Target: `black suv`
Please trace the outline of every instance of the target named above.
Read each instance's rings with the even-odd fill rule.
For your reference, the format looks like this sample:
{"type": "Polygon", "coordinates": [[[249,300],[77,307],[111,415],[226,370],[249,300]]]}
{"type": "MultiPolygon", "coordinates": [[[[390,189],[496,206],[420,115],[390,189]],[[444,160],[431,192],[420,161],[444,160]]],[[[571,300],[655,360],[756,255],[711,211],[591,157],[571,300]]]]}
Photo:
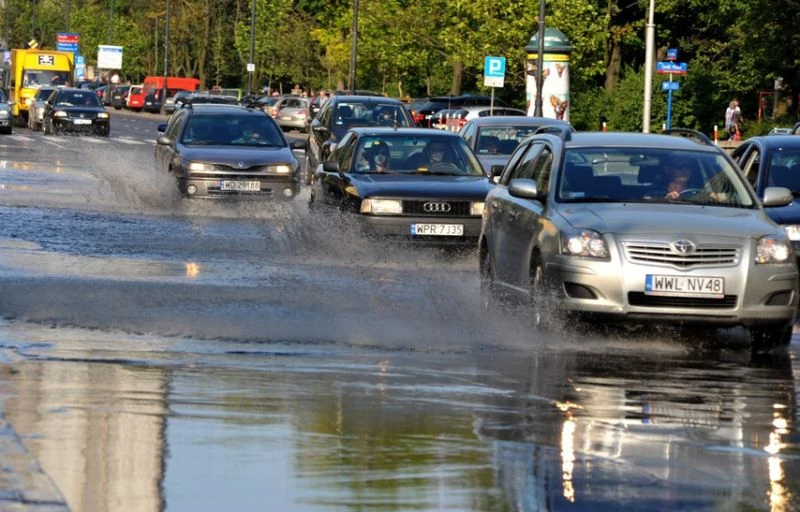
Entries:
{"type": "Polygon", "coordinates": [[[293,199],[300,191],[299,163],[291,150],[306,148],[306,141],[296,140],[290,144],[275,121],[261,109],[236,105],[187,103],[174,112],[167,123],[158,125],[159,136],[155,150],[155,164],[158,171],[172,174],[177,180],[178,189],[186,196],[195,197],[254,196],[293,199]]]}
{"type": "Polygon", "coordinates": [[[313,177],[314,171],[320,163],[326,159],[339,141],[351,127],[380,126],[412,127],[414,124],[403,103],[397,99],[378,96],[342,95],[337,95],[323,104],[317,116],[310,122],[308,149],[306,153],[306,183],[311,184],[313,177]]]}

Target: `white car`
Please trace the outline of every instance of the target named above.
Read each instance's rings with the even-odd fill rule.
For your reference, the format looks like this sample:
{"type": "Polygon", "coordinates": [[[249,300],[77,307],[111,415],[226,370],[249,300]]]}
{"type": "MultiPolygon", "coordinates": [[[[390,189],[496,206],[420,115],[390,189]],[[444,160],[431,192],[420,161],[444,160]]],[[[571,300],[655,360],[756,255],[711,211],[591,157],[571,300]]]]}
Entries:
{"type": "Polygon", "coordinates": [[[48,98],[55,89],[56,88],[42,87],[36,93],[30,101],[28,120],[28,128],[32,131],[37,131],[42,130],[44,114],[46,107],[48,98]]]}

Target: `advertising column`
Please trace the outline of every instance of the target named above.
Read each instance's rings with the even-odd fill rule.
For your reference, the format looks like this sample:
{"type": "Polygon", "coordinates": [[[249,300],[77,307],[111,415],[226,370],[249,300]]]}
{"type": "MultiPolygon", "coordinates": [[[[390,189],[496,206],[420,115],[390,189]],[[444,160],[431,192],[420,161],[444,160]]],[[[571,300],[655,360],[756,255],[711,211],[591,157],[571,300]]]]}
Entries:
{"type": "MultiPolygon", "coordinates": [[[[569,121],[569,72],[570,56],[573,49],[570,45],[568,39],[561,31],[551,28],[545,28],[543,64],[542,112],[544,117],[569,121]]],[[[531,37],[525,49],[527,53],[526,66],[526,81],[527,113],[533,117],[537,92],[536,71],[538,52],[538,32],[531,37]]]]}

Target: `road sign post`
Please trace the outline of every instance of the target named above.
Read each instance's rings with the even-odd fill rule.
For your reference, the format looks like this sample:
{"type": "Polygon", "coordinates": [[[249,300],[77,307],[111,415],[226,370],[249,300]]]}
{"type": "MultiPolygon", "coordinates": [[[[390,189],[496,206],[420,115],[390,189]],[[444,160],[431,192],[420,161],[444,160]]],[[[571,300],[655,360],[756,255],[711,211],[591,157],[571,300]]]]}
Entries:
{"type": "Polygon", "coordinates": [[[668,49],[667,61],[656,63],[656,74],[669,74],[669,81],[662,81],[662,91],[667,91],[668,97],[666,127],[667,130],[671,129],[671,116],[673,91],[679,90],[680,86],[679,82],[673,82],[673,74],[682,75],[687,74],[687,63],[674,62],[677,60],[677,49],[668,49]]]}
{"type": "Polygon", "coordinates": [[[491,87],[490,111],[490,115],[493,115],[494,97],[494,89],[497,87],[503,87],[506,64],[506,57],[497,57],[487,56],[485,57],[484,70],[484,86],[491,87]]]}

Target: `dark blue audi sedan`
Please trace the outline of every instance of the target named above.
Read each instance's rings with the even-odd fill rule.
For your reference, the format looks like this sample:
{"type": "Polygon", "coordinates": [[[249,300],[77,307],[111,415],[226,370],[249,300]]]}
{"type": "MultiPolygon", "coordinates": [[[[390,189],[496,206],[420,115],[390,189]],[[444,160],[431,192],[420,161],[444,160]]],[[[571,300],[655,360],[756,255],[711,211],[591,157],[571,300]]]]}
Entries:
{"type": "Polygon", "coordinates": [[[479,233],[485,198],[493,184],[474,154],[461,137],[451,132],[414,128],[386,128],[364,127],[352,129],[345,134],[329,157],[316,168],[310,198],[312,207],[325,206],[353,214],[368,234],[438,244],[476,244],[479,233]]]}
{"type": "Polygon", "coordinates": [[[798,256],[800,257],[800,135],[766,135],[752,137],[742,142],[731,155],[739,166],[759,197],[763,199],[765,188],[770,187],[784,187],[790,190],[794,199],[790,205],[766,207],[765,211],[773,221],[785,228],[798,256]]]}

